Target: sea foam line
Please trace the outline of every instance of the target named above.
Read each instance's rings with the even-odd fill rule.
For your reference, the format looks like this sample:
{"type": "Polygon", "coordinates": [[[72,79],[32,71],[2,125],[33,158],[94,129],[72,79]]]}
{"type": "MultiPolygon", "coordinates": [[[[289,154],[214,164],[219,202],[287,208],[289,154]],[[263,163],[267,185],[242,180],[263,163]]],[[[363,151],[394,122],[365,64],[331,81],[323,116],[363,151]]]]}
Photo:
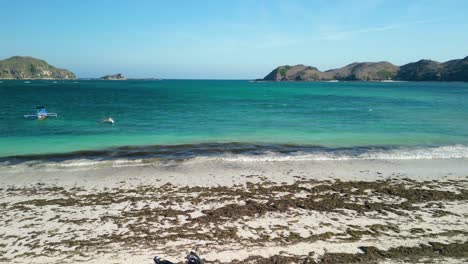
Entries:
{"type": "Polygon", "coordinates": [[[468,146],[464,145],[449,145],[451,146],[429,147],[408,147],[386,148],[351,148],[333,149],[317,148],[316,150],[306,151],[301,150],[285,153],[269,150],[254,154],[248,153],[231,153],[227,152],[214,155],[207,155],[201,154],[181,159],[180,158],[162,157],[115,158],[117,159],[103,157],[97,159],[81,157],[77,159],[72,159],[59,161],[39,160],[33,160],[11,165],[7,162],[0,163],[0,167],[18,168],[25,167],[33,167],[47,170],[66,169],[78,169],[108,167],[120,168],[127,167],[158,166],[185,163],[222,162],[265,162],[298,161],[369,160],[408,160],[431,159],[455,159],[468,158],[468,146]]]}
{"type": "Polygon", "coordinates": [[[227,154],[217,157],[195,157],[194,160],[214,160],[246,162],[267,161],[316,161],[339,160],[390,160],[435,159],[451,159],[468,158],[468,146],[462,145],[453,145],[449,146],[432,147],[404,148],[399,148],[383,150],[371,150],[358,154],[353,154],[352,151],[338,151],[310,153],[299,151],[295,153],[284,154],[271,152],[259,155],[231,154],[227,154]]]}

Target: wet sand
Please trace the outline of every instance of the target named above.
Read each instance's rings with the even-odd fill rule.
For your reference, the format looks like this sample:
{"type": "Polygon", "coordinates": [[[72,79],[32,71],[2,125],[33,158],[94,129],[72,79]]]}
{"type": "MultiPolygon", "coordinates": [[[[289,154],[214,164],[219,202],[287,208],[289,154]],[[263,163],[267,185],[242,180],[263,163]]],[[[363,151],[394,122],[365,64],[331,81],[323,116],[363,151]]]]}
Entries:
{"type": "Polygon", "coordinates": [[[126,161],[119,160],[94,162],[79,160],[45,163],[3,164],[0,168],[0,263],[151,263],[152,256],[157,255],[179,262],[188,251],[195,250],[210,263],[388,263],[409,262],[462,263],[468,260],[468,159],[416,160],[275,161],[254,161],[203,159],[195,159],[179,162],[161,162],[156,160],[126,161]]]}

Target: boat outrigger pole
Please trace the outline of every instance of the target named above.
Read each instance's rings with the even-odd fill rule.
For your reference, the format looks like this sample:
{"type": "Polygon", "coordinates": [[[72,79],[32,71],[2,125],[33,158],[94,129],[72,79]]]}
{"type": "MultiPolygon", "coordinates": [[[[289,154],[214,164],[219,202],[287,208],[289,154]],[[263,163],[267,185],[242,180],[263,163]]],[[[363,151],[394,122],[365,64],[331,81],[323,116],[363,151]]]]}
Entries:
{"type": "Polygon", "coordinates": [[[36,118],[39,120],[43,120],[47,118],[48,117],[58,117],[58,114],[56,113],[50,113],[46,110],[45,106],[40,106],[36,107],[36,113],[34,114],[28,114],[24,115],[24,118],[36,118]]]}

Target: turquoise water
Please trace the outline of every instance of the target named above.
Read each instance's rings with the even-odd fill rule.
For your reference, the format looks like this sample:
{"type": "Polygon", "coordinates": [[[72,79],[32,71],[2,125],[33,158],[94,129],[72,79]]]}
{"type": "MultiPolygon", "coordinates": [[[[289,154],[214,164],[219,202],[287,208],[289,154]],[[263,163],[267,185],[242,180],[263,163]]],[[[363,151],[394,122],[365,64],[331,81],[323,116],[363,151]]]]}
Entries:
{"type": "Polygon", "coordinates": [[[0,86],[0,157],[29,154],[60,153],[82,150],[94,150],[122,146],[149,145],[167,145],[233,142],[263,144],[288,144],[334,148],[370,147],[374,146],[399,147],[451,146],[468,144],[468,83],[372,83],[354,82],[280,83],[237,81],[191,80],[131,81],[109,81],[79,80],[62,82],[44,81],[1,81],[0,86]],[[24,119],[23,115],[34,110],[37,105],[46,105],[49,111],[58,113],[59,117],[41,121],[24,119]],[[98,124],[99,119],[110,116],[117,122],[113,125],[98,124]]]}

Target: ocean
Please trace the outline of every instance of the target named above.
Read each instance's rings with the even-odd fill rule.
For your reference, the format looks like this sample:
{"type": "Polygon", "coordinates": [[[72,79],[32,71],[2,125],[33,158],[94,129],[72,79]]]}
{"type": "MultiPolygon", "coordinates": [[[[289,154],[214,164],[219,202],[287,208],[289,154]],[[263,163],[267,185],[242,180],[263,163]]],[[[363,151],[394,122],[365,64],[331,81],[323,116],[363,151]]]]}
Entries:
{"type": "Polygon", "coordinates": [[[233,80],[138,80],[116,81],[82,80],[63,81],[33,80],[29,82],[4,80],[0,84],[0,158],[5,159],[65,159],[74,157],[111,158],[191,158],[197,156],[220,156],[231,158],[240,154],[244,158],[261,158],[282,159],[291,157],[316,159],[433,158],[457,158],[468,157],[468,83],[418,82],[286,82],[282,83],[233,80]],[[49,112],[58,112],[58,118],[50,118],[44,121],[25,119],[22,115],[35,112],[35,106],[45,105],[49,112]],[[116,121],[113,125],[99,123],[99,119],[111,117],[116,121]]]}

